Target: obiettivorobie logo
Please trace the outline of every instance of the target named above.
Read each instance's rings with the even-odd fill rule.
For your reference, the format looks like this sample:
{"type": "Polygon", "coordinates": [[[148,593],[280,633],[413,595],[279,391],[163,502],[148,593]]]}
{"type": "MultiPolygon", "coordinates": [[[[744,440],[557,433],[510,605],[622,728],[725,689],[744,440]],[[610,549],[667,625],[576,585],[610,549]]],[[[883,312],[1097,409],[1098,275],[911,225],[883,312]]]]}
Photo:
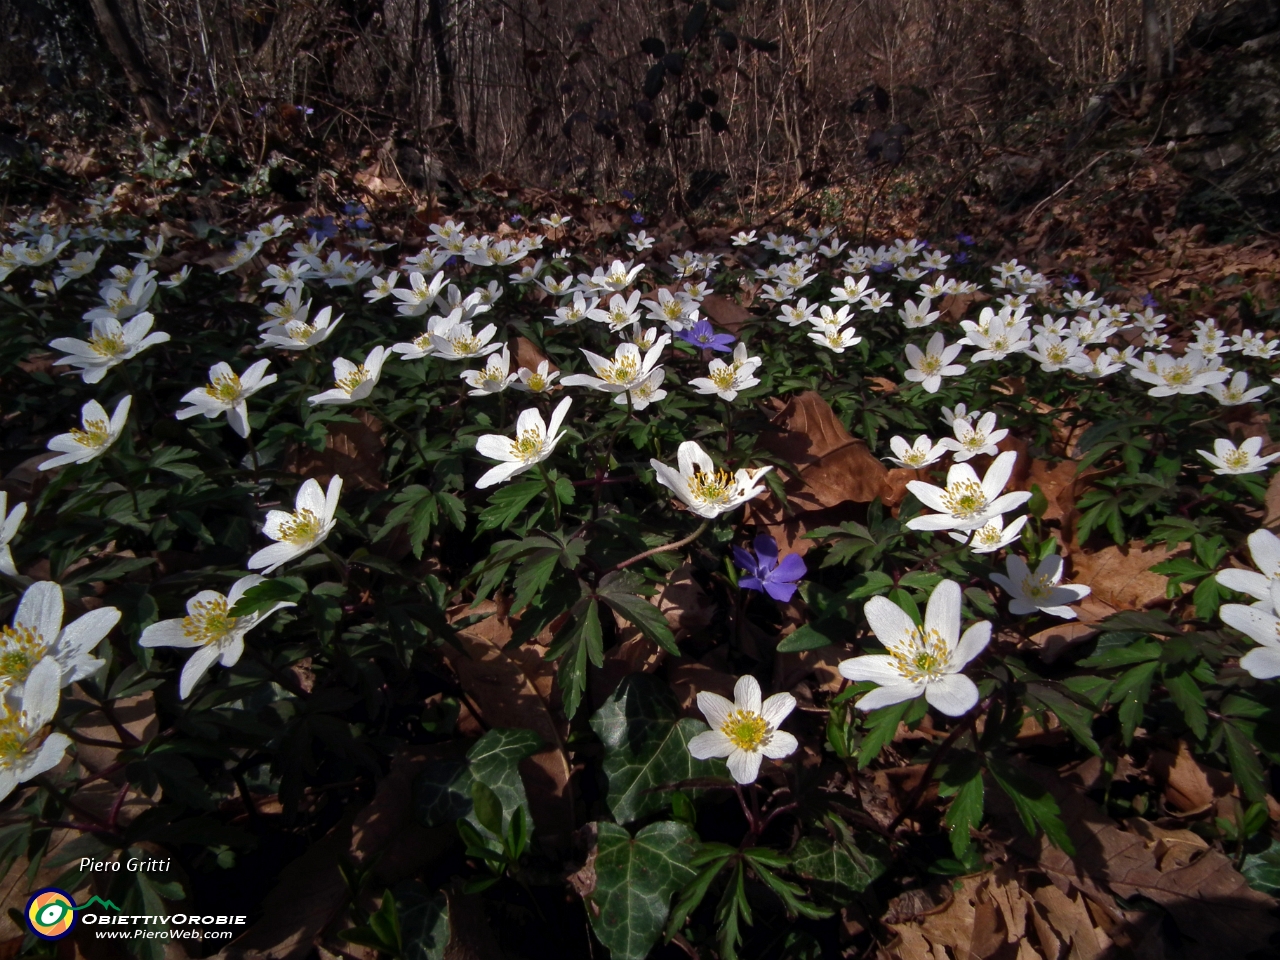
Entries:
{"type": "Polygon", "coordinates": [[[107,927],[94,932],[97,938],[130,939],[231,939],[235,931],[224,928],[247,925],[248,919],[245,915],[208,915],[183,913],[164,915],[143,914],[125,915],[113,902],[94,896],[78,907],[69,893],[56,888],[44,888],[35,892],[28,902],[26,914],[30,928],[35,935],[46,940],[57,940],[71,934],[81,913],[94,905],[116,913],[84,913],[83,922],[86,926],[107,927]],[[126,929],[110,929],[122,926],[126,929]]]}
{"type": "Polygon", "coordinates": [[[58,888],[44,888],[34,893],[28,902],[26,914],[30,928],[36,936],[49,940],[57,940],[68,935],[75,926],[78,912],[94,905],[119,912],[119,908],[113,903],[94,896],[83,905],[77,906],[70,895],[58,888]]]}

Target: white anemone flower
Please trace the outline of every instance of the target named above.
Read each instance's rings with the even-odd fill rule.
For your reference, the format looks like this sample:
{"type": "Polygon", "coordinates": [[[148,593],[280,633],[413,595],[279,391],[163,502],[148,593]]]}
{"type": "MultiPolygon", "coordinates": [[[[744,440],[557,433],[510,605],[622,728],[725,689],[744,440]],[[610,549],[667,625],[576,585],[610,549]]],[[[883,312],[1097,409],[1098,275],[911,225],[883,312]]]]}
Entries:
{"type": "Polygon", "coordinates": [[[1061,583],[1064,567],[1062,558],[1056,554],[1050,554],[1042,559],[1033,573],[1021,557],[1011,554],[1006,561],[1007,575],[996,572],[990,578],[1010,595],[1010,613],[1016,616],[1030,615],[1038,611],[1064,619],[1075,619],[1078,614],[1068,605],[1081,601],[1091,593],[1091,588],[1083,585],[1061,583]]]}
{"type": "Polygon", "coordinates": [[[581,291],[576,291],[571,301],[558,307],[553,315],[548,315],[547,319],[552,319],[555,326],[564,326],[576,324],[594,313],[599,302],[599,297],[586,298],[581,291]]]}
{"type": "Polygon", "coordinates": [[[397,305],[398,313],[405,316],[417,316],[425,314],[434,307],[447,281],[443,272],[437,272],[429,282],[421,272],[413,271],[408,274],[410,286],[406,288],[394,288],[389,292],[401,302],[397,305]]]}
{"type": "Polygon", "coordinates": [[[957,418],[953,422],[954,437],[941,439],[940,443],[947,449],[954,452],[954,462],[964,462],[978,455],[996,455],[998,452],[997,443],[1008,435],[1008,429],[994,429],[996,425],[996,415],[992,412],[986,412],[975,425],[966,419],[957,418]]]}
{"type": "Polygon", "coordinates": [[[334,474],[324,492],[315,478],[304,481],[296,495],[294,512],[272,510],[268,512],[262,532],[276,542],[259,550],[249,559],[247,566],[251,569],[260,569],[263,574],[269,574],[281,565],[303,555],[322,543],[336,526],[335,516],[343,482],[340,476],[334,474]]]}
{"type": "Polygon", "coordinates": [[[103,607],[90,611],[63,627],[64,605],[61,585],[51,581],[37,581],[26,589],[15,611],[11,625],[0,627],[0,696],[20,695],[34,668],[43,660],[50,659],[58,665],[61,687],[93,675],[106,663],[91,653],[121,619],[121,611],[114,607],[103,607]]]}
{"type": "Polygon", "coordinates": [[[1270,603],[1271,587],[1280,580],[1280,538],[1266,529],[1259,529],[1250,534],[1247,541],[1251,557],[1257,571],[1235,568],[1227,568],[1216,572],[1215,579],[1221,585],[1253,597],[1265,606],[1270,603]]]}
{"type": "Polygon", "coordinates": [[[916,329],[925,327],[931,324],[939,318],[941,311],[931,311],[932,302],[930,298],[924,296],[918,304],[910,300],[905,300],[903,309],[898,310],[898,314],[906,329],[916,329]]]}
{"type": "Polygon", "coordinates": [[[1247,404],[1257,399],[1270,390],[1269,386],[1264,385],[1250,389],[1248,373],[1244,371],[1237,371],[1231,379],[1229,384],[1210,384],[1206,387],[1206,391],[1217,400],[1221,406],[1233,406],[1247,404]]]}
{"type": "Polygon", "coordinates": [[[620,394],[633,390],[652,375],[663,351],[670,342],[670,334],[662,334],[650,349],[642,354],[640,349],[635,343],[622,343],[616,348],[614,359],[610,360],[586,350],[582,350],[595,375],[575,374],[562,378],[561,383],[565,386],[586,386],[600,391],[620,394]]]}
{"type": "Polygon", "coordinates": [[[209,369],[209,385],[191,390],[181,400],[192,405],[175,412],[176,419],[184,420],[200,414],[210,419],[226,414],[228,425],[241,437],[249,437],[250,429],[247,413],[247,398],[277,380],[277,374],[266,374],[271,361],[263,359],[251,365],[242,376],[237,375],[227,363],[219,362],[209,369]]]}
{"type": "Polygon", "coordinates": [[[72,741],[63,733],[53,732],[41,739],[41,729],[55,717],[60,700],[60,672],[54,660],[44,660],[33,669],[28,679],[20,703],[7,699],[0,703],[0,800],[8,796],[19,783],[26,782],[58,765],[72,741]]]}
{"type": "Polygon", "coordinates": [[[994,459],[981,481],[968,463],[954,463],[949,470],[945,489],[917,479],[907,483],[908,490],[927,507],[938,512],[934,514],[914,517],[907,522],[908,529],[927,531],[957,530],[970,531],[983,527],[992,519],[1024,504],[1031,496],[1030,492],[1001,493],[1011,476],[1018,453],[1006,450],[994,459]]]}
{"type": "Polygon", "coordinates": [[[912,469],[921,469],[937,462],[946,454],[947,448],[943,442],[936,443],[926,435],[920,435],[913,444],[909,444],[905,438],[898,436],[890,438],[890,446],[895,456],[887,458],[900,467],[912,469]]]}
{"type": "Polygon", "coordinates": [[[371,289],[365,292],[364,297],[371,302],[380,301],[394,292],[399,275],[398,271],[392,271],[385,278],[373,277],[371,281],[371,289]]]}
{"type": "Polygon", "coordinates": [[[1273,581],[1270,590],[1270,606],[1259,605],[1225,604],[1220,608],[1220,616],[1224,623],[1242,632],[1261,645],[1250,651],[1240,659],[1240,667],[1257,679],[1272,679],[1280,676],[1280,620],[1274,611],[1280,608],[1280,581],[1273,581]]]}
{"type": "Polygon", "coordinates": [[[553,383],[560,375],[559,371],[551,371],[549,360],[541,360],[536,369],[520,367],[517,372],[517,379],[512,382],[512,389],[533,393],[549,393],[553,388],[553,383]]]}
{"type": "Polygon", "coordinates": [[[473,333],[471,321],[462,321],[452,325],[442,334],[430,334],[430,341],[434,349],[434,355],[446,359],[460,360],[487,356],[502,349],[503,343],[491,343],[497,331],[496,325],[490,324],[481,329],[478,333],[473,333]]]}
{"type": "Polygon", "coordinates": [[[906,357],[911,368],[904,373],[907,381],[920,383],[927,392],[935,393],[940,389],[943,377],[959,375],[965,373],[966,367],[952,362],[962,350],[961,344],[946,345],[942,332],[937,332],[932,336],[923,352],[913,344],[908,344],[905,349],[906,357]]]}
{"type": "Polygon", "coordinates": [[[169,334],[161,332],[149,333],[154,321],[153,314],[146,312],[137,315],[123,324],[113,318],[101,318],[93,320],[89,340],[83,341],[73,338],[59,338],[52,341],[50,346],[69,355],[54,361],[55,365],[69,365],[77,369],[85,383],[94,384],[100,382],[111,368],[132,358],[152,346],[166,342],[170,339],[169,334]]]}
{"type": "Polygon", "coordinates": [[[333,360],[335,387],[306,399],[311,405],[344,404],[361,400],[369,396],[379,381],[381,370],[389,351],[380,345],[370,350],[363,363],[356,364],[342,357],[333,360]]]}
{"type": "Polygon", "coordinates": [[[970,534],[953,531],[947,532],[950,537],[960,543],[967,543],[974,554],[987,554],[1006,548],[1018,539],[1022,529],[1029,520],[1029,516],[1024,515],[1015,519],[1008,527],[1004,527],[1003,516],[997,516],[970,534]]]}
{"type": "Polygon", "coordinates": [[[869,625],[889,653],[878,655],[865,655],[840,662],[838,672],[851,682],[869,681],[879,685],[854,704],[865,712],[923,696],[929,704],[948,716],[961,717],[976,705],[980,694],[974,682],[960,672],[988,646],[991,633],[990,621],[978,621],[961,634],[961,587],[956,581],[944,580],[937,585],[928,600],[923,627],[917,625],[907,613],[885,597],[872,597],[863,608],[869,625]]]}
{"type": "Polygon", "coordinates": [[[160,621],[149,626],[142,633],[138,643],[143,647],[170,647],[195,650],[182,669],[179,687],[180,699],[186,699],[200,679],[217,661],[227,668],[234,666],[243,655],[245,635],[280,609],[297,606],[291,602],[278,602],[268,609],[238,617],[230,615],[230,611],[249,589],[265,581],[264,576],[250,575],[236,580],[227,596],[213,590],[202,590],[187,601],[185,617],[160,621]]]}
{"type": "Polygon", "coordinates": [[[615,293],[610,299],[607,309],[597,307],[588,311],[586,316],[595,321],[606,324],[610,333],[619,333],[640,320],[640,315],[638,309],[641,295],[639,291],[634,291],[629,298],[615,293]]]}
{"type": "Polygon", "coordinates": [[[1200,351],[1189,348],[1181,358],[1167,354],[1155,354],[1149,368],[1136,366],[1129,372],[1135,379],[1155,385],[1148,390],[1149,396],[1158,397],[1177,395],[1192,395],[1204,392],[1212,384],[1219,384],[1227,380],[1231,373],[1227,370],[1212,367],[1200,351]]]}
{"type": "Polygon", "coordinates": [[[636,278],[645,268],[644,264],[631,265],[630,261],[626,262],[614,260],[608,268],[598,267],[592,275],[580,274],[578,279],[583,286],[593,291],[619,293],[631,285],[636,278]]]}
{"type": "Polygon", "coordinates": [[[1069,368],[1074,358],[1081,354],[1081,347],[1075,337],[1071,336],[1064,337],[1058,334],[1045,332],[1035,336],[1032,342],[1035,349],[1026,351],[1028,356],[1040,363],[1041,369],[1046,372],[1055,372],[1065,367],[1069,368]]]}
{"type": "Polygon", "coordinates": [[[480,371],[468,370],[459,375],[471,388],[469,396],[484,396],[501,393],[518,379],[518,375],[510,372],[510,349],[504,345],[500,353],[491,354],[488,358],[485,367],[480,371]]]}
{"type": "Polygon", "coordinates": [[[633,411],[642,411],[649,405],[665,399],[669,392],[661,388],[666,375],[663,367],[657,367],[650,374],[648,378],[635,387],[627,394],[619,394],[614,399],[615,404],[624,405],[627,401],[627,397],[630,396],[633,411]]]}
{"type": "Polygon", "coordinates": [[[38,469],[42,471],[72,463],[86,463],[99,457],[117,441],[122,433],[131,404],[132,396],[125,396],[117,404],[109,419],[104,408],[94,399],[84,405],[81,412],[82,428],[54,436],[46,448],[61,455],[42,462],[38,469]]]}
{"type": "Polygon", "coordinates": [[[7,512],[8,494],[4,491],[0,491],[0,572],[10,576],[17,576],[17,570],[14,564],[10,547],[10,543],[16,534],[27,512],[27,506],[25,502],[17,504],[12,510],[7,512]]]}
{"type": "Polygon", "coordinates": [[[799,326],[813,321],[815,312],[819,309],[818,303],[810,304],[807,299],[803,298],[794,304],[783,304],[778,319],[793,327],[799,326]]]}
{"type": "Polygon", "coordinates": [[[1260,437],[1250,437],[1242,441],[1238,447],[1229,440],[1222,438],[1214,440],[1214,454],[1202,449],[1197,452],[1215,468],[1213,472],[1217,475],[1240,475],[1264,472],[1270,463],[1280,457],[1280,452],[1263,457],[1259,455],[1264,439],[1260,437]]]}
{"type": "Polygon", "coordinates": [[[754,374],[762,363],[761,357],[747,357],[747,345],[743,342],[739,342],[734,349],[732,364],[717,358],[710,359],[708,376],[691,379],[688,384],[703,395],[715,395],[727,401],[733,401],[741,391],[756,385],[760,382],[754,374]]]}
{"type": "Polygon", "coordinates": [[[861,342],[863,338],[856,335],[854,327],[847,327],[842,329],[823,328],[809,333],[809,338],[820,345],[832,350],[834,353],[841,354],[844,350],[861,342]]]}
{"type": "Polygon", "coordinates": [[[326,306],[318,312],[311,322],[295,319],[268,329],[262,335],[263,345],[291,351],[301,351],[317,345],[329,338],[345,315],[340,314],[337,318],[331,319],[332,307],[326,306]]]}
{"type": "Polygon", "coordinates": [[[714,519],[765,492],[761,479],[772,468],[768,466],[754,469],[740,468],[732,475],[718,468],[696,441],[684,441],[679,446],[677,455],[678,469],[674,469],[654,458],[650,462],[660,483],[669,489],[696,514],[706,519],[714,519]]]}
{"type": "Polygon", "coordinates": [[[709,691],[700,691],[697,695],[698,707],[712,729],[696,735],[688,743],[689,752],[695,759],[725,758],[727,767],[738,784],[755,783],[763,759],[782,759],[792,754],[798,748],[798,741],[793,735],[777,728],[795,708],[796,701],[790,693],[778,693],[761,702],[761,689],[754,677],[745,674],[735,684],[733,701],[709,691]]]}
{"type": "Polygon", "coordinates": [[[482,475],[476,483],[476,489],[483,489],[506,481],[549,458],[563,435],[561,427],[572,403],[572,398],[566,397],[552,411],[549,423],[545,423],[540,412],[533,408],[522,411],[517,418],[515,439],[495,434],[482,435],[476,442],[476,451],[484,456],[501,462],[482,475]]]}

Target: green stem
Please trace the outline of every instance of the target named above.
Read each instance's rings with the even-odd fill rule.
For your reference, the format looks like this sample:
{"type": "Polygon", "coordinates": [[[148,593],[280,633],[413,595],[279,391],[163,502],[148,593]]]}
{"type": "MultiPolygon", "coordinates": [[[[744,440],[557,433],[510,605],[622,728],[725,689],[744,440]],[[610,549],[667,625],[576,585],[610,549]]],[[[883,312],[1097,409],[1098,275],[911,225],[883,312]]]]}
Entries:
{"type": "Polygon", "coordinates": [[[425,454],[414,435],[394,421],[370,396],[365,401],[372,412],[383,422],[401,434],[419,458],[424,468],[428,461],[425,454]]]}
{"type": "Polygon", "coordinates": [[[561,519],[560,501],[553,482],[545,466],[545,462],[540,461],[537,465],[539,471],[546,486],[551,505],[556,526],[559,527],[561,519]]]}

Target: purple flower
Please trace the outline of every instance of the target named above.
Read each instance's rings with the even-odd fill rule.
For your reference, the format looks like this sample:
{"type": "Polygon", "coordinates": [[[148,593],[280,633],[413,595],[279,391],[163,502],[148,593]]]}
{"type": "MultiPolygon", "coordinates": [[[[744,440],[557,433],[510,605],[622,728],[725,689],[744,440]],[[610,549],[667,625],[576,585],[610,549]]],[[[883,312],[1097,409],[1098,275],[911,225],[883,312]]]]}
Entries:
{"type": "Polygon", "coordinates": [[[308,218],[311,228],[310,232],[313,238],[319,238],[330,239],[337,235],[338,229],[332,216],[325,216],[323,217],[314,217],[308,218]]]}
{"type": "Polygon", "coordinates": [[[512,224],[516,224],[522,221],[523,218],[521,214],[517,213],[511,216],[509,222],[512,224]]]}
{"type": "Polygon", "coordinates": [[[1144,307],[1155,309],[1159,307],[1159,304],[1152,294],[1148,293],[1141,298],[1140,304],[1144,307]]]}
{"type": "Polygon", "coordinates": [[[621,190],[621,196],[630,201],[635,199],[635,194],[628,190],[621,190]]]}
{"type": "Polygon", "coordinates": [[[747,575],[739,579],[739,586],[745,589],[765,592],[779,602],[789,602],[797,589],[798,583],[807,573],[807,567],[799,554],[793,553],[786,556],[779,562],[777,544],[775,538],[761,534],[754,539],[754,558],[748,550],[737,546],[733,547],[734,561],[747,575]]]}
{"type": "Polygon", "coordinates": [[[969,262],[969,257],[966,251],[958,251],[954,257],[954,262],[961,264],[969,262]]]}
{"type": "Polygon", "coordinates": [[[1064,285],[1072,287],[1077,287],[1082,282],[1078,275],[1073,274],[1066,277],[1063,281],[1064,285]]]}
{"type": "Polygon", "coordinates": [[[295,109],[299,112],[307,116],[314,114],[314,109],[303,105],[295,105],[295,109]]]}
{"type": "Polygon", "coordinates": [[[680,331],[676,335],[680,338],[698,347],[706,348],[719,352],[731,352],[731,346],[735,341],[735,337],[729,334],[717,334],[709,321],[701,318],[690,330],[680,331]]]}
{"type": "Polygon", "coordinates": [[[642,213],[637,212],[632,214],[630,218],[633,224],[641,225],[645,223],[645,218],[642,213]]]}
{"type": "Polygon", "coordinates": [[[876,263],[871,266],[872,271],[876,273],[884,273],[894,268],[893,267],[892,263],[888,261],[881,261],[883,262],[876,263]]]}
{"type": "Polygon", "coordinates": [[[959,233],[956,237],[957,242],[964,246],[972,246],[974,243],[974,238],[970,235],[963,233],[959,233]]]}

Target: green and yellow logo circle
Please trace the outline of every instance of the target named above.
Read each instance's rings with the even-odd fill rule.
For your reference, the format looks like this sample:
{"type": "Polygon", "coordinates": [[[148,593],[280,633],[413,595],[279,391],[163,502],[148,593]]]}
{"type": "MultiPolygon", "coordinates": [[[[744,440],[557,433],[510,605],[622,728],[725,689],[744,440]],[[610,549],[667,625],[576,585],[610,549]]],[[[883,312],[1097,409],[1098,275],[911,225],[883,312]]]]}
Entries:
{"type": "Polygon", "coordinates": [[[76,922],[75,903],[67,893],[56,888],[44,888],[34,893],[27,904],[26,915],[32,932],[39,937],[50,940],[60,939],[70,933],[76,922]]]}

